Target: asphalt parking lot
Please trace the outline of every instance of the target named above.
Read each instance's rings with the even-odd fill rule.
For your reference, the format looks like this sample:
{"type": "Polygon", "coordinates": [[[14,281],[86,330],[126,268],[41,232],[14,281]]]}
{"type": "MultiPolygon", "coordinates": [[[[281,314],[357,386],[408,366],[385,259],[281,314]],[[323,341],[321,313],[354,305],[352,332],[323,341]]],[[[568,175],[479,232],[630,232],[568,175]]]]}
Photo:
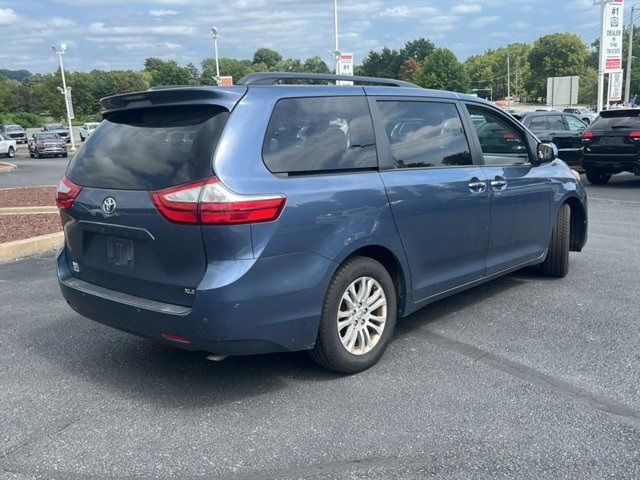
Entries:
{"type": "Polygon", "coordinates": [[[56,285],[53,254],[0,266],[0,477],[13,479],[264,478],[438,478],[473,479],[517,478],[640,479],[640,281],[640,177],[620,174],[604,187],[589,186],[590,216],[589,242],[583,253],[571,254],[571,273],[563,280],[544,279],[528,269],[436,303],[400,323],[392,345],[377,366],[356,376],[341,376],[323,371],[300,353],[230,358],[218,364],[206,361],[203,354],[175,350],[84,320],[65,305],[56,285]]]}

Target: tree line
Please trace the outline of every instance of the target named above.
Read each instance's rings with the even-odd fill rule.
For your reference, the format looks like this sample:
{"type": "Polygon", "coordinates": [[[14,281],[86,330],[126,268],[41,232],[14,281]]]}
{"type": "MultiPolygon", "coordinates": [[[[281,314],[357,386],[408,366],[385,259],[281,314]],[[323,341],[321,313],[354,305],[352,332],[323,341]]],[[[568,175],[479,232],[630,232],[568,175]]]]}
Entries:
{"type": "MultiPolygon", "coordinates": [[[[473,56],[462,63],[451,50],[437,46],[430,40],[422,38],[407,42],[401,49],[386,48],[370,52],[354,70],[356,75],[401,79],[415,83],[423,87],[471,93],[487,98],[499,99],[507,96],[508,82],[507,66],[509,62],[511,94],[529,102],[545,101],[547,77],[577,75],[581,76],[579,98],[581,104],[593,105],[596,100],[598,40],[587,46],[577,34],[557,33],[541,37],[531,44],[514,43],[473,56]]],[[[214,58],[203,59],[199,67],[191,63],[181,67],[175,61],[147,57],[142,71],[114,71],[66,72],[67,85],[71,87],[76,118],[83,120],[98,120],[100,112],[99,98],[115,94],[144,90],[157,85],[215,85],[216,68],[214,58]]],[[[56,88],[62,84],[59,68],[55,73],[33,74],[25,70],[0,70],[0,122],[14,121],[24,126],[40,126],[43,117],[59,120],[65,117],[65,106],[62,96],[56,88]]],[[[322,73],[329,73],[333,70],[318,55],[305,60],[283,57],[279,52],[262,47],[256,51],[251,59],[219,58],[220,74],[233,76],[235,81],[252,72],[271,71],[288,71],[322,73]]],[[[631,89],[632,94],[640,89],[640,65],[634,65],[632,72],[631,89]]],[[[640,29],[634,30],[634,49],[640,52],[640,29]]],[[[628,31],[626,29],[622,65],[626,69],[628,31]]]]}

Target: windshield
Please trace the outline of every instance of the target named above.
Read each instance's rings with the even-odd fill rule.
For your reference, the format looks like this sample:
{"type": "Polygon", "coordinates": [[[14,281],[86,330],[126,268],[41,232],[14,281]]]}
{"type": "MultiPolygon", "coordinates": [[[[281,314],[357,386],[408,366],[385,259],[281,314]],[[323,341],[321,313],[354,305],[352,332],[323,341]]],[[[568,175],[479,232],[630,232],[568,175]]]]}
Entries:
{"type": "Polygon", "coordinates": [[[22,130],[22,128],[18,125],[8,125],[6,126],[5,127],[5,131],[11,131],[22,130]]]}
{"type": "Polygon", "coordinates": [[[87,124],[86,124],[88,129],[94,129],[96,128],[101,124],[97,123],[89,123],[87,124]]]}
{"type": "Polygon", "coordinates": [[[46,140],[58,140],[59,138],[58,134],[52,133],[42,133],[44,134],[40,134],[36,135],[36,139],[37,141],[46,140]]]}
{"type": "Polygon", "coordinates": [[[61,124],[50,124],[46,126],[48,127],[46,128],[51,129],[64,129],[64,126],[61,124]]]}

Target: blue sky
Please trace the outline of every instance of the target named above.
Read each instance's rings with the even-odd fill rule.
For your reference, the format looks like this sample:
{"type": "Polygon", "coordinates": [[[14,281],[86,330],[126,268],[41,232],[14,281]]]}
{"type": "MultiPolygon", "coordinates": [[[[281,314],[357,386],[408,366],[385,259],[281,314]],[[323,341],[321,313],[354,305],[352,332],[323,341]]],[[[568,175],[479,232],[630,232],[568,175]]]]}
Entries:
{"type": "MultiPolygon", "coordinates": [[[[49,46],[66,42],[69,49],[65,65],[74,70],[109,69],[141,69],[145,58],[152,56],[175,60],[182,65],[193,61],[197,66],[203,58],[212,56],[211,26],[215,25],[220,29],[219,46],[221,56],[248,58],[259,47],[274,48],[288,57],[304,58],[319,54],[328,62],[327,50],[333,48],[333,0],[328,0],[77,0],[0,0],[0,29],[3,47],[0,51],[0,68],[27,69],[36,72],[55,71],[57,61],[49,46]]],[[[421,1],[339,0],[341,51],[354,53],[358,64],[369,50],[385,47],[400,48],[406,41],[421,37],[430,38],[439,46],[450,48],[463,60],[471,55],[512,42],[530,42],[544,34],[561,31],[577,33],[589,43],[599,35],[599,8],[593,6],[591,0],[477,0],[421,1]]],[[[631,1],[627,1],[626,23],[631,1]]]]}

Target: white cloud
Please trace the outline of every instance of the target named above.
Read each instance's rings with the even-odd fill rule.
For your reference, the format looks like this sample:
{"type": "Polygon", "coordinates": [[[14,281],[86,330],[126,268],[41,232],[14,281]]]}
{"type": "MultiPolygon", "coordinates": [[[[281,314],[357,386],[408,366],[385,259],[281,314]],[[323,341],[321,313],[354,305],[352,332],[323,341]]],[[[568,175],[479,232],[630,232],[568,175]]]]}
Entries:
{"type": "Polygon", "coordinates": [[[461,4],[453,7],[450,13],[457,14],[461,14],[478,13],[482,11],[482,6],[478,4],[461,4]]]}
{"type": "Polygon", "coordinates": [[[410,16],[410,11],[408,7],[403,5],[398,6],[385,9],[384,11],[380,13],[380,18],[405,18],[410,16]]]}
{"type": "Polygon", "coordinates": [[[17,21],[19,17],[18,16],[15,11],[10,8],[0,8],[0,25],[9,25],[17,21]]]}
{"type": "Polygon", "coordinates": [[[482,17],[478,17],[474,19],[470,22],[470,25],[475,28],[481,28],[493,23],[494,23],[500,20],[500,16],[484,16],[482,17]]]}
{"type": "Polygon", "coordinates": [[[149,13],[152,16],[156,17],[160,17],[178,15],[179,12],[174,10],[162,9],[157,9],[153,10],[150,10],[149,13]]]}
{"type": "Polygon", "coordinates": [[[66,18],[57,17],[55,17],[50,20],[47,23],[48,26],[59,28],[66,28],[74,26],[75,24],[76,23],[71,20],[66,18]]]}

